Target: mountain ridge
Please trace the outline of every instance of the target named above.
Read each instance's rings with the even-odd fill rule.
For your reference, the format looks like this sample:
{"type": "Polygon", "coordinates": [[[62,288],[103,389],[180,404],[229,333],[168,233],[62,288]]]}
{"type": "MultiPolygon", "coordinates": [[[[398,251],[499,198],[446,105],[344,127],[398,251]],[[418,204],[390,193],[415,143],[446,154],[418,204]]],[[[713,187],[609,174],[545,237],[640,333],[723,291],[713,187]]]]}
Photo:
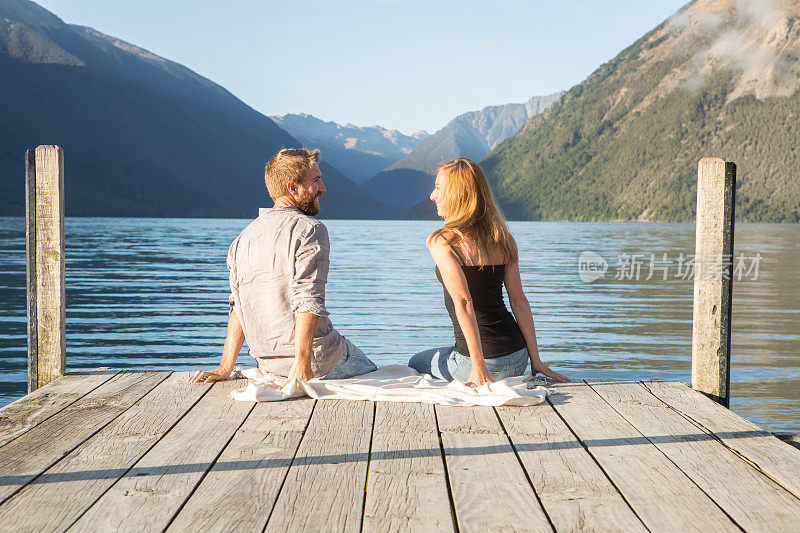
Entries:
{"type": "MultiPolygon", "coordinates": [[[[22,159],[25,150],[41,144],[59,144],[65,151],[65,179],[66,209],[68,216],[133,216],[254,217],[259,206],[271,205],[263,180],[263,165],[280,147],[297,147],[300,143],[263,114],[256,112],[219,85],[178,64],[97,31],[70,25],[29,0],[0,0],[0,75],[5,81],[0,86],[0,113],[5,123],[0,135],[0,185],[8,192],[0,197],[0,215],[24,214],[24,187],[22,159]],[[30,23],[10,20],[16,15],[30,23]]],[[[321,165],[328,189],[323,202],[323,218],[369,218],[402,217],[403,211],[373,199],[358,186],[323,160],[321,165]]]]}
{"type": "Polygon", "coordinates": [[[530,220],[597,220],[692,221],[695,217],[697,160],[713,155],[737,163],[739,171],[736,213],[739,220],[770,222],[800,222],[800,152],[793,146],[800,135],[800,60],[800,2],[694,0],[569,90],[555,105],[533,119],[515,135],[503,142],[481,162],[508,218],[530,220]]]}
{"type": "MultiPolygon", "coordinates": [[[[490,150],[509,136],[517,132],[528,120],[554,103],[564,92],[541,96],[534,96],[525,103],[488,106],[481,109],[460,114],[435,133],[422,141],[411,153],[377,174],[364,183],[363,187],[376,198],[385,198],[399,206],[411,208],[428,197],[431,189],[436,168],[440,162],[458,157],[467,157],[477,161],[484,157],[490,150]]],[[[431,218],[436,214],[423,208],[410,212],[411,218],[431,218]]]]}
{"type": "Polygon", "coordinates": [[[462,156],[477,160],[482,158],[501,142],[518,131],[534,116],[546,109],[563,95],[563,91],[548,95],[536,96],[521,104],[515,103],[487,106],[479,110],[462,113],[450,121],[442,128],[426,139],[410,154],[385,170],[392,170],[404,168],[432,174],[439,162],[462,156]]]}
{"type": "Polygon", "coordinates": [[[377,125],[371,126],[357,126],[349,123],[343,125],[330,121],[326,121],[305,113],[278,115],[269,116],[273,121],[303,143],[310,146],[316,146],[325,152],[331,163],[358,183],[363,183],[376,173],[412,152],[419,142],[429,135],[423,129],[409,136],[377,125]]]}

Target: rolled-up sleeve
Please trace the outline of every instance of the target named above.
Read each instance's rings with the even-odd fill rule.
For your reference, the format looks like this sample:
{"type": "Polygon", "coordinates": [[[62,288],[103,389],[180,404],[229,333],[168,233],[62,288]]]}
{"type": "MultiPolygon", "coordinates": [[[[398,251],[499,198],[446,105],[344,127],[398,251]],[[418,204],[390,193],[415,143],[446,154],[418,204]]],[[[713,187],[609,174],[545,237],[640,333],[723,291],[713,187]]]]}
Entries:
{"type": "Polygon", "coordinates": [[[329,259],[330,245],[327,231],[324,225],[317,224],[298,234],[295,258],[295,274],[291,285],[292,295],[292,309],[295,314],[302,312],[308,312],[318,316],[329,316],[325,306],[325,289],[329,268],[329,259]]]}
{"type": "Polygon", "coordinates": [[[241,307],[241,302],[239,294],[239,288],[238,273],[236,261],[236,253],[239,241],[239,236],[232,243],[229,248],[226,264],[229,270],[229,283],[230,287],[229,306],[229,312],[235,312],[240,319],[242,318],[241,307]]]}

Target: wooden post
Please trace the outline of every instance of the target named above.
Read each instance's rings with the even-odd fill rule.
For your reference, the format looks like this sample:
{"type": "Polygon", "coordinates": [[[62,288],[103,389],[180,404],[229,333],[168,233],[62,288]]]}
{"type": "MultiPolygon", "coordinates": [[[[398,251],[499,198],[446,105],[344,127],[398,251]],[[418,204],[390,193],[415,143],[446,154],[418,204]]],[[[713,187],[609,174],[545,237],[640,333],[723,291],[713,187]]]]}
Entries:
{"type": "Polygon", "coordinates": [[[66,336],[65,331],[64,236],[64,183],[63,150],[57,146],[40,146],[33,150],[26,150],[26,238],[28,315],[28,389],[29,393],[63,375],[65,371],[66,336]]]}
{"type": "Polygon", "coordinates": [[[698,166],[695,268],[693,311],[692,350],[692,387],[729,408],[730,394],[730,354],[734,225],[734,212],[736,177],[736,164],[717,158],[702,158],[698,166]]]}

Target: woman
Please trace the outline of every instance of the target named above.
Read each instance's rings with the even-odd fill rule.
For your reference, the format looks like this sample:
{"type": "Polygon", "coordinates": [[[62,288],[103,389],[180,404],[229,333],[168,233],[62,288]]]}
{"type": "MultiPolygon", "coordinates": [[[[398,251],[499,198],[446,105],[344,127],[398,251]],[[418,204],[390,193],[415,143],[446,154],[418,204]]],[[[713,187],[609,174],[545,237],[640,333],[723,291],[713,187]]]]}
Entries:
{"type": "Polygon", "coordinates": [[[496,204],[484,173],[477,164],[464,157],[440,164],[430,198],[436,205],[438,215],[446,220],[444,226],[428,236],[427,245],[436,265],[437,277],[444,287],[445,305],[453,323],[455,338],[455,346],[424,351],[412,356],[408,365],[419,372],[450,381],[456,379],[477,386],[499,379],[523,375],[530,360],[532,370],[559,381],[570,381],[566,377],[552,370],[540,360],[531,310],[523,291],[519,271],[517,247],[496,204]],[[502,293],[502,284],[506,287],[513,316],[504,305],[502,293]]]}

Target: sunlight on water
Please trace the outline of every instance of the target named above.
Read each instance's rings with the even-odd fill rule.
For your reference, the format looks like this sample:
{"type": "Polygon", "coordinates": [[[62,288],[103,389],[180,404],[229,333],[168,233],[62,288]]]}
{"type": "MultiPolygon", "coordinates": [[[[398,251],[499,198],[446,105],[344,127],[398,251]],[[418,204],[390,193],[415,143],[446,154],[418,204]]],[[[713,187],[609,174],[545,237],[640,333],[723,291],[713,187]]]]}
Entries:
{"type": "MultiPolygon", "coordinates": [[[[677,257],[694,253],[694,227],[690,224],[581,223],[514,222],[510,226],[519,244],[524,288],[532,304],[542,357],[554,368],[576,378],[653,378],[690,382],[691,347],[692,281],[678,276],[677,257]],[[583,251],[593,251],[607,262],[606,276],[587,284],[578,275],[578,259],[583,251]],[[624,253],[641,259],[639,280],[625,266],[624,253]],[[649,281],[651,253],[660,259],[667,255],[667,273],[655,269],[649,281]],[[624,273],[633,279],[614,279],[624,273]]],[[[249,220],[128,219],[68,219],[66,226],[67,342],[68,368],[105,366],[149,370],[182,370],[217,366],[225,333],[228,289],[225,261],[228,245],[249,220]]],[[[326,221],[333,244],[327,302],[335,326],[379,364],[404,363],[418,350],[452,344],[452,328],[442,302],[442,290],[433,273],[433,263],[423,243],[436,222],[326,221]]],[[[752,275],[734,283],[732,409],[768,429],[800,431],[800,234],[799,225],[737,225],[735,255],[762,256],[757,279],[752,275]]],[[[25,247],[23,218],[0,218],[0,406],[24,395],[26,386],[25,247]]],[[[238,363],[253,367],[253,360],[244,352],[238,363]]]]}

